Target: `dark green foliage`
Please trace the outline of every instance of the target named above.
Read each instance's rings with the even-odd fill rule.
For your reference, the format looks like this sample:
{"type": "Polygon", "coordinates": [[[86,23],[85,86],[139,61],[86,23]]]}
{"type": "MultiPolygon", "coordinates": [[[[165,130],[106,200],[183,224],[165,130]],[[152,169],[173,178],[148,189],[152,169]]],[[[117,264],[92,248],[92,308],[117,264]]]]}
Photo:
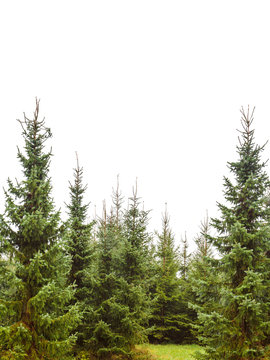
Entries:
{"type": "Polygon", "coordinates": [[[139,199],[137,196],[137,189],[134,189],[132,198],[129,198],[129,206],[124,215],[124,228],[125,248],[123,254],[123,265],[122,270],[125,278],[128,283],[139,284],[147,285],[147,278],[151,264],[149,257],[149,251],[151,240],[151,238],[147,231],[149,211],[141,210],[139,199]]]}
{"type": "Polygon", "coordinates": [[[89,350],[99,358],[110,358],[117,353],[130,357],[135,344],[146,340],[146,333],[145,326],[149,317],[150,305],[150,298],[147,292],[149,277],[138,271],[139,267],[147,266],[141,262],[147,261],[147,242],[150,236],[146,234],[146,212],[142,215],[137,207],[137,202],[132,216],[134,221],[130,221],[130,209],[123,214],[121,208],[122,199],[118,187],[113,197],[114,208],[108,217],[105,206],[103,217],[99,222],[99,230],[97,234],[97,264],[92,277],[92,296],[88,310],[92,309],[92,313],[89,312],[88,342],[89,350]],[[129,255],[131,269],[126,260],[129,255]],[[129,242],[132,238],[132,247],[129,242]],[[129,227],[133,226],[133,232],[129,227]]]}
{"type": "Polygon", "coordinates": [[[114,264],[115,240],[115,230],[113,219],[107,217],[106,209],[104,206],[104,213],[103,217],[99,222],[99,230],[97,236],[98,240],[97,249],[97,263],[92,281],[92,295],[89,301],[89,308],[88,326],[87,331],[88,335],[88,339],[87,343],[90,350],[99,358],[108,358],[115,353],[124,353],[128,350],[126,344],[125,338],[121,332],[121,319],[124,315],[123,311],[124,309],[119,301],[120,300],[116,295],[119,287],[119,283],[115,273],[114,264]]]}
{"type": "Polygon", "coordinates": [[[184,238],[181,239],[182,247],[179,258],[180,260],[179,272],[180,278],[180,286],[181,298],[178,305],[179,307],[179,316],[181,319],[181,332],[178,338],[178,343],[194,343],[195,339],[192,328],[196,317],[196,313],[189,305],[192,300],[193,296],[191,278],[191,255],[188,251],[188,242],[186,232],[184,238]]]}
{"type": "Polygon", "coordinates": [[[169,226],[169,218],[166,210],[162,220],[162,232],[158,236],[157,250],[156,254],[157,260],[157,274],[155,282],[155,287],[154,296],[156,300],[153,314],[151,318],[151,324],[154,325],[154,330],[149,338],[151,342],[159,342],[157,343],[171,342],[178,343],[181,337],[181,333],[183,329],[183,324],[181,310],[182,296],[180,286],[181,280],[177,275],[180,268],[179,250],[175,247],[173,234],[169,226]]]}
{"type": "MultiPolygon", "coordinates": [[[[209,311],[213,311],[218,300],[217,288],[218,280],[220,277],[216,271],[213,271],[213,267],[216,261],[213,257],[212,247],[210,243],[210,226],[208,216],[201,223],[200,232],[195,239],[197,247],[192,257],[190,265],[189,280],[191,284],[192,294],[189,302],[190,307],[195,311],[195,314],[209,311]]],[[[193,327],[195,335],[198,335],[197,328],[201,329],[200,322],[195,317],[193,327]]]]}
{"type": "Polygon", "coordinates": [[[51,183],[48,175],[50,159],[52,154],[44,152],[44,144],[51,136],[50,130],[38,119],[39,111],[39,102],[37,101],[33,120],[29,120],[25,115],[21,123],[25,145],[25,154],[18,150],[18,158],[22,166],[24,178],[21,182],[8,180],[8,189],[5,193],[6,200],[5,213],[0,219],[1,251],[2,259],[0,265],[1,278],[0,295],[0,359],[62,359],[66,359],[75,338],[71,333],[79,319],[78,310],[76,306],[67,307],[67,303],[71,300],[74,291],[71,287],[67,286],[66,281],[70,268],[70,260],[63,250],[63,246],[60,241],[61,233],[59,212],[55,212],[51,192],[51,183]]]}
{"type": "MultiPolygon", "coordinates": [[[[265,170],[266,163],[261,161],[261,154],[264,148],[254,144],[254,130],[250,130],[254,115],[248,110],[246,114],[242,108],[242,129],[237,150],[240,159],[227,165],[234,176],[234,182],[225,177],[224,181],[226,205],[218,204],[221,214],[221,218],[212,220],[213,227],[217,230],[219,235],[211,238],[211,242],[216,246],[220,254],[220,259],[215,261],[211,270],[216,276],[215,291],[212,295],[218,299],[208,298],[206,307],[197,314],[201,323],[200,332],[200,339],[206,346],[206,354],[199,357],[205,359],[247,359],[263,359],[265,340],[270,328],[269,315],[269,271],[270,267],[268,254],[270,243],[270,237],[269,222],[270,210],[266,202],[266,195],[269,190],[269,180],[265,170]]],[[[210,288],[207,282],[206,291],[210,288]]],[[[200,291],[205,291],[204,286],[200,291]]]]}
{"type": "Polygon", "coordinates": [[[210,306],[210,302],[216,302],[217,298],[215,294],[218,274],[213,271],[213,267],[216,262],[214,259],[213,254],[212,247],[210,243],[210,227],[208,214],[202,223],[201,221],[200,232],[195,240],[197,247],[191,260],[190,269],[190,280],[192,285],[192,289],[194,293],[194,298],[192,302],[196,309],[198,310],[197,306],[199,306],[201,312],[204,306],[209,306],[212,308],[213,304],[210,306]]]}
{"type": "Polygon", "coordinates": [[[179,267],[181,278],[185,280],[187,279],[188,273],[189,265],[191,254],[188,254],[188,243],[186,234],[185,232],[185,237],[181,239],[182,246],[182,250],[179,257],[180,267],[179,267]]]}
{"type": "Polygon", "coordinates": [[[153,253],[152,236],[148,233],[147,228],[149,220],[149,212],[140,207],[140,200],[137,196],[137,183],[136,187],[133,191],[133,196],[129,200],[129,204],[128,209],[124,212],[123,231],[124,242],[121,254],[121,266],[120,273],[123,278],[132,288],[136,288],[141,295],[141,298],[138,304],[134,304],[132,299],[131,303],[129,305],[132,312],[138,312],[137,323],[141,328],[140,336],[142,340],[146,336],[149,318],[152,311],[153,302],[150,291],[154,283],[155,271],[153,253]],[[140,303],[140,311],[136,306],[140,303]]]}
{"type": "MultiPolygon", "coordinates": [[[[103,217],[99,222],[99,230],[97,236],[98,240],[97,249],[97,264],[95,268],[95,272],[92,277],[92,293],[88,308],[88,326],[87,330],[88,338],[87,344],[90,351],[100,359],[109,358],[113,355],[118,354],[123,354],[127,355],[130,353],[135,330],[132,320],[132,315],[128,306],[125,301],[127,295],[130,295],[130,289],[127,283],[120,277],[116,273],[118,265],[117,265],[119,238],[118,239],[119,232],[118,228],[119,224],[113,215],[108,217],[105,208],[103,217]]],[[[133,302],[137,300],[135,292],[133,302]]]]}
{"type": "MultiPolygon", "coordinates": [[[[73,302],[79,301],[80,311],[83,315],[86,306],[85,304],[89,296],[89,283],[87,280],[87,273],[90,267],[93,255],[93,245],[91,241],[93,222],[89,223],[86,223],[88,204],[84,204],[84,197],[87,186],[83,186],[83,168],[79,167],[78,156],[77,159],[77,166],[74,170],[74,183],[69,185],[70,195],[70,202],[67,206],[69,215],[65,237],[66,239],[68,252],[71,257],[71,270],[69,274],[69,284],[76,284],[76,290],[73,302]]],[[[81,348],[84,344],[84,336],[85,318],[77,329],[78,334],[77,345],[81,348]]]]}

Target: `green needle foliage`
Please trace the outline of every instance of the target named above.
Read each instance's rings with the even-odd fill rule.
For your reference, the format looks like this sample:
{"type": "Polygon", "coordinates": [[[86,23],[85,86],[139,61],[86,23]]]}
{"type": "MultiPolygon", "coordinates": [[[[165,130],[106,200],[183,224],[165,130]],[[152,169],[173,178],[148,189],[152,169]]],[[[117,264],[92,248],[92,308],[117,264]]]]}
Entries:
{"type": "Polygon", "coordinates": [[[127,347],[125,336],[121,331],[121,319],[124,315],[120,300],[116,295],[119,288],[119,282],[115,272],[115,241],[116,239],[114,218],[107,216],[106,208],[104,203],[104,211],[103,218],[99,220],[99,227],[97,235],[98,242],[96,255],[97,261],[95,268],[95,272],[92,279],[92,292],[88,307],[89,312],[87,328],[88,339],[87,342],[89,349],[98,359],[109,358],[114,354],[120,354],[125,353],[127,347]]]}
{"type": "Polygon", "coordinates": [[[183,321],[181,311],[181,290],[180,288],[181,280],[178,276],[180,265],[179,256],[180,256],[178,248],[175,247],[173,235],[169,225],[169,217],[166,209],[162,219],[162,232],[158,236],[157,250],[156,254],[157,260],[157,274],[155,282],[155,288],[154,295],[156,300],[153,314],[151,318],[151,322],[154,326],[154,330],[150,337],[150,341],[161,343],[172,342],[176,343],[179,342],[183,328],[183,321]]]}
{"type": "MultiPolygon", "coordinates": [[[[67,205],[69,217],[67,223],[67,227],[65,236],[67,244],[68,252],[71,257],[71,270],[69,274],[69,284],[76,284],[76,290],[73,302],[78,302],[80,306],[80,311],[83,313],[85,309],[85,305],[89,295],[89,283],[87,280],[87,272],[89,271],[93,258],[92,229],[94,222],[86,223],[87,211],[90,204],[84,204],[84,197],[87,186],[83,186],[83,169],[79,165],[78,156],[77,158],[77,166],[74,170],[74,182],[69,186],[70,194],[70,203],[67,205]]],[[[77,329],[78,333],[77,345],[83,348],[84,340],[84,334],[85,320],[77,329]]]]}
{"type": "MultiPolygon", "coordinates": [[[[210,243],[210,227],[208,214],[205,219],[201,222],[200,231],[199,235],[195,238],[195,242],[197,246],[193,257],[191,261],[190,280],[192,285],[192,289],[195,296],[192,302],[196,311],[199,309],[202,311],[203,307],[210,304],[210,300],[216,302],[217,300],[215,296],[214,297],[216,287],[217,279],[217,274],[213,272],[212,263],[215,262],[213,255],[212,247],[210,243]]],[[[210,309],[211,311],[212,306],[211,304],[210,309]]]]}
{"type": "MultiPolygon", "coordinates": [[[[216,264],[213,255],[212,246],[210,243],[210,227],[208,215],[201,223],[200,232],[195,239],[195,242],[197,246],[190,263],[190,272],[189,276],[192,289],[192,295],[190,301],[190,306],[195,312],[195,314],[213,311],[215,305],[218,301],[217,286],[220,275],[215,271],[213,271],[213,266],[216,264]]],[[[195,317],[193,327],[195,335],[197,335],[197,330],[201,328],[201,323],[195,317]]]]}
{"type": "MultiPolygon", "coordinates": [[[[130,356],[131,348],[133,343],[134,331],[133,315],[126,301],[126,297],[130,295],[131,290],[129,286],[119,274],[118,269],[119,252],[121,248],[121,236],[119,218],[113,214],[108,217],[104,206],[104,212],[103,217],[99,222],[99,230],[97,236],[98,240],[97,249],[97,263],[93,277],[93,282],[92,293],[88,309],[93,311],[89,312],[88,335],[88,343],[90,352],[95,355],[98,359],[109,359],[115,355],[121,355],[130,356]]],[[[133,295],[135,301],[136,294],[133,295]]]]}
{"type": "Polygon", "coordinates": [[[146,339],[146,331],[144,327],[147,323],[150,305],[149,296],[146,292],[145,275],[132,267],[132,272],[126,260],[128,255],[131,258],[131,247],[127,235],[133,235],[132,239],[138,241],[132,249],[132,255],[137,257],[131,263],[140,266],[142,261],[148,261],[145,257],[137,255],[147,254],[146,250],[147,246],[146,242],[148,238],[145,225],[146,213],[142,215],[136,204],[136,209],[134,221],[132,221],[134,233],[128,228],[130,222],[127,223],[127,213],[130,209],[124,212],[124,216],[121,208],[122,200],[118,185],[116,190],[113,195],[113,202],[114,206],[110,215],[107,215],[106,207],[104,206],[103,216],[99,223],[99,230],[97,234],[98,243],[97,246],[97,265],[92,277],[92,296],[90,300],[92,307],[92,315],[89,313],[88,342],[90,352],[95,355],[98,359],[109,359],[116,355],[122,355],[126,358],[131,357],[134,346],[139,342],[146,339]],[[143,248],[134,247],[140,244],[139,239],[133,234],[135,233],[143,239],[143,248]],[[144,221],[137,223],[137,216],[144,221]],[[141,226],[139,230],[137,226],[141,226]]]}
{"type": "Polygon", "coordinates": [[[135,285],[139,284],[148,290],[149,284],[149,280],[151,280],[151,264],[150,247],[152,239],[147,230],[149,211],[140,208],[140,200],[137,196],[137,183],[136,187],[133,191],[133,196],[129,198],[129,206],[124,215],[124,223],[123,225],[125,242],[125,246],[123,250],[123,264],[122,271],[126,281],[135,285]]]}
{"type": "Polygon", "coordinates": [[[186,232],[184,238],[181,239],[182,247],[180,251],[179,257],[180,261],[179,271],[180,279],[180,287],[181,297],[179,300],[179,317],[181,320],[181,331],[178,337],[177,342],[182,344],[187,343],[192,343],[195,339],[192,328],[196,315],[195,311],[188,305],[192,300],[193,295],[192,291],[191,276],[191,255],[188,251],[188,242],[186,232]]]}
{"type": "MultiPolygon", "coordinates": [[[[269,222],[270,210],[266,200],[266,195],[269,190],[270,182],[265,170],[266,163],[261,161],[261,156],[264,146],[259,146],[254,143],[254,132],[251,128],[253,112],[241,110],[243,131],[242,129],[237,150],[239,157],[238,161],[229,163],[228,166],[234,177],[234,182],[225,177],[224,182],[224,193],[227,205],[217,204],[221,213],[221,218],[212,220],[213,227],[218,231],[218,236],[211,238],[211,242],[216,246],[220,254],[220,259],[215,262],[211,271],[217,275],[215,296],[217,296],[216,302],[209,298],[208,310],[197,313],[201,323],[200,332],[200,339],[206,346],[206,354],[199,357],[203,359],[220,359],[235,360],[264,359],[265,341],[270,329],[269,312],[270,300],[269,293],[270,288],[269,279],[270,264],[268,255],[270,244],[270,235],[269,222]]],[[[203,285],[200,291],[204,291],[203,285]]],[[[209,290],[208,285],[205,290],[209,290]]]]}
{"type": "Polygon", "coordinates": [[[71,332],[79,320],[78,310],[76,306],[67,306],[73,296],[73,288],[66,284],[67,276],[70,269],[70,260],[63,250],[61,240],[60,214],[54,210],[54,206],[51,194],[51,182],[48,176],[51,152],[44,153],[44,144],[51,136],[50,129],[46,128],[43,120],[39,120],[39,103],[37,100],[33,121],[24,116],[24,121],[20,121],[25,142],[25,154],[18,150],[18,158],[22,168],[24,177],[21,182],[8,180],[8,189],[5,193],[6,200],[5,207],[5,213],[0,218],[1,253],[0,272],[1,281],[0,290],[0,359],[32,360],[42,359],[51,360],[68,358],[68,354],[76,338],[71,332]]]}

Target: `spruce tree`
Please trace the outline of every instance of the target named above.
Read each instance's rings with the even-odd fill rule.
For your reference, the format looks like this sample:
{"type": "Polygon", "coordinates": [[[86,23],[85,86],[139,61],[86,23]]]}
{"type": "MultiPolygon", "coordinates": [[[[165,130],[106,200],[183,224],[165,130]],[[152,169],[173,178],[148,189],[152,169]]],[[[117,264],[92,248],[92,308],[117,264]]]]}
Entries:
{"type": "Polygon", "coordinates": [[[203,309],[204,306],[210,305],[210,300],[216,301],[215,290],[216,285],[217,281],[217,274],[213,270],[212,266],[215,261],[213,254],[212,246],[210,242],[210,227],[208,213],[205,218],[201,223],[200,228],[200,232],[195,239],[196,249],[193,256],[191,260],[190,269],[190,280],[192,285],[192,289],[194,296],[193,301],[192,299],[193,307],[196,312],[203,309]]]}
{"type": "Polygon", "coordinates": [[[210,228],[208,212],[207,211],[205,219],[201,222],[200,231],[200,232],[195,239],[195,242],[197,247],[194,258],[202,262],[205,258],[214,256],[213,255],[212,246],[209,239],[210,237],[210,228]]]}
{"type": "Polygon", "coordinates": [[[180,336],[179,334],[178,342],[183,343],[193,343],[195,339],[193,332],[193,328],[194,322],[196,318],[196,312],[190,307],[190,303],[193,297],[192,288],[191,278],[190,274],[191,270],[191,255],[188,251],[189,246],[187,237],[186,232],[184,238],[181,238],[182,247],[180,249],[180,265],[179,269],[181,300],[179,304],[179,318],[181,317],[182,322],[182,326],[180,336]]]}
{"type": "MultiPolygon", "coordinates": [[[[234,177],[233,181],[226,177],[224,179],[224,192],[226,205],[218,203],[218,207],[221,213],[221,219],[212,219],[212,224],[219,234],[211,239],[211,243],[217,247],[221,258],[215,261],[211,271],[216,274],[215,294],[217,300],[209,299],[210,306],[206,307],[197,314],[201,323],[200,339],[206,346],[206,353],[199,358],[217,360],[221,359],[236,360],[263,359],[265,351],[264,344],[265,338],[269,333],[270,326],[269,317],[269,271],[270,267],[268,255],[270,244],[270,236],[269,221],[270,211],[266,201],[266,195],[269,190],[270,181],[265,171],[266,162],[261,161],[261,156],[264,146],[256,145],[254,141],[254,131],[251,127],[253,120],[253,112],[248,109],[246,113],[242,107],[241,114],[242,129],[237,152],[239,157],[237,161],[228,163],[229,168],[234,177]]],[[[201,291],[205,291],[202,286],[201,291]]]]}
{"type": "Polygon", "coordinates": [[[129,198],[129,203],[128,207],[124,213],[123,226],[123,234],[124,240],[121,255],[121,266],[120,273],[123,280],[126,284],[128,290],[125,302],[133,316],[133,334],[132,345],[146,340],[151,330],[149,326],[149,321],[153,308],[153,300],[151,292],[154,282],[155,273],[153,256],[152,237],[148,232],[149,212],[141,208],[140,199],[137,195],[137,182],[136,186],[133,190],[133,196],[129,198]]]}
{"type": "MultiPolygon", "coordinates": [[[[71,269],[69,275],[69,283],[77,285],[73,302],[79,301],[81,314],[85,311],[85,303],[89,296],[89,284],[87,280],[87,273],[90,269],[93,253],[93,245],[91,241],[93,222],[87,223],[86,221],[89,204],[84,204],[84,198],[87,187],[83,185],[83,168],[79,166],[78,157],[76,153],[77,159],[77,165],[74,171],[74,182],[69,184],[70,196],[70,202],[67,206],[69,218],[68,218],[65,237],[66,239],[68,252],[71,257],[71,269]]],[[[79,326],[77,330],[78,333],[77,346],[82,347],[84,343],[84,339],[83,330],[85,325],[84,321],[79,326]]]]}
{"type": "MultiPolygon", "coordinates": [[[[89,339],[88,344],[90,352],[95,355],[98,359],[109,359],[116,355],[123,355],[124,358],[132,356],[134,345],[146,339],[145,328],[149,314],[149,296],[146,292],[145,286],[140,281],[136,282],[138,278],[136,273],[136,281],[131,279],[129,266],[126,262],[127,255],[126,250],[130,254],[128,245],[126,222],[126,213],[130,210],[122,211],[122,205],[123,199],[119,190],[118,182],[116,191],[113,190],[113,208],[108,216],[106,208],[104,204],[103,217],[99,220],[97,236],[97,263],[95,269],[95,273],[92,273],[92,295],[89,301],[89,309],[93,309],[89,320],[87,333],[89,339]]],[[[140,274],[140,280],[146,275],[140,274]]]]}
{"type": "Polygon", "coordinates": [[[137,300],[138,293],[133,289],[128,284],[119,273],[119,266],[120,252],[122,247],[121,228],[121,221],[119,212],[113,211],[108,217],[106,207],[104,207],[103,216],[99,221],[99,230],[97,234],[97,263],[95,269],[95,273],[92,274],[92,294],[89,303],[89,312],[87,333],[89,339],[87,342],[90,352],[99,359],[109,359],[116,355],[120,355],[131,356],[131,352],[134,341],[134,333],[135,335],[138,327],[134,323],[134,314],[125,300],[133,295],[133,303],[137,300]]]}
{"type": "Polygon", "coordinates": [[[44,120],[39,120],[39,101],[36,101],[36,107],[33,120],[28,119],[24,114],[24,121],[20,121],[23,137],[25,142],[24,153],[18,150],[18,158],[22,168],[24,177],[22,181],[13,182],[8,179],[8,188],[5,192],[5,212],[0,218],[1,252],[2,258],[0,266],[1,276],[0,297],[0,359],[34,360],[41,359],[51,360],[56,359],[66,359],[76,337],[71,334],[79,319],[77,306],[66,307],[73,295],[73,288],[65,285],[70,266],[70,261],[61,244],[60,212],[55,211],[51,193],[52,189],[51,181],[48,175],[50,160],[53,153],[44,151],[45,142],[52,136],[49,128],[45,127],[44,120]]]}
{"type": "Polygon", "coordinates": [[[129,198],[129,203],[128,208],[125,212],[124,217],[124,235],[126,244],[123,253],[123,266],[122,270],[126,280],[130,283],[137,284],[148,287],[149,285],[148,279],[150,276],[151,263],[150,256],[150,251],[152,239],[150,235],[147,231],[147,228],[149,220],[149,212],[141,208],[140,200],[137,195],[137,183],[136,186],[133,190],[133,196],[129,198]]]}
{"type": "Polygon", "coordinates": [[[181,238],[182,247],[182,251],[180,253],[180,274],[182,278],[182,279],[186,280],[187,278],[191,254],[188,254],[188,242],[186,234],[186,232],[184,238],[181,238]]]}
{"type": "Polygon", "coordinates": [[[157,259],[157,274],[155,282],[155,288],[154,295],[156,299],[154,307],[154,311],[151,318],[151,324],[154,324],[154,329],[150,337],[151,342],[165,343],[171,342],[178,343],[181,338],[181,334],[183,326],[181,310],[181,305],[182,301],[180,285],[181,281],[178,275],[180,267],[179,250],[175,245],[174,238],[169,223],[169,217],[166,209],[162,219],[162,232],[157,234],[158,238],[156,255],[157,259]]]}
{"type": "Polygon", "coordinates": [[[194,311],[196,315],[192,324],[194,336],[198,336],[198,329],[201,329],[200,323],[197,318],[197,313],[201,313],[214,310],[215,306],[218,301],[217,290],[218,279],[222,280],[222,277],[213,270],[213,266],[216,260],[214,259],[213,254],[212,246],[210,243],[210,227],[208,213],[202,222],[201,222],[199,234],[195,237],[196,250],[195,250],[190,263],[189,279],[191,286],[191,297],[189,301],[190,308],[194,311]]]}

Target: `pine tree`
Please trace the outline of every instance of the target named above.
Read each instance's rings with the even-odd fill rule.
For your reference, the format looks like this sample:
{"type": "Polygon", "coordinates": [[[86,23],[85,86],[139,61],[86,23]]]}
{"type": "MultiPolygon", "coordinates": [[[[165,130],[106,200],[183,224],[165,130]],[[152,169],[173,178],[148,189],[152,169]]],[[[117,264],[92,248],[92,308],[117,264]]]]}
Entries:
{"type": "Polygon", "coordinates": [[[39,120],[39,101],[36,101],[36,107],[33,120],[28,119],[24,114],[24,121],[20,121],[25,142],[25,155],[18,149],[18,158],[22,166],[24,178],[21,182],[8,180],[8,189],[5,193],[6,201],[4,214],[0,218],[1,252],[3,256],[0,266],[1,276],[0,299],[0,359],[34,360],[41,359],[65,359],[75,340],[75,336],[71,334],[79,319],[78,310],[76,306],[67,307],[67,303],[71,300],[74,290],[65,284],[70,267],[70,260],[64,251],[60,240],[61,234],[60,213],[55,211],[51,191],[51,182],[48,176],[51,152],[44,153],[44,144],[51,136],[50,129],[46,128],[43,120],[39,120]]]}
{"type": "MultiPolygon", "coordinates": [[[[74,183],[69,185],[70,195],[70,203],[67,205],[69,218],[68,218],[65,238],[67,243],[68,252],[71,257],[71,270],[69,274],[69,284],[76,284],[76,290],[73,302],[79,301],[80,306],[80,310],[82,314],[85,309],[85,303],[89,296],[89,285],[87,279],[87,273],[91,265],[93,253],[93,245],[91,241],[93,222],[87,223],[86,224],[87,212],[89,204],[84,204],[84,197],[87,186],[83,186],[83,168],[79,166],[78,155],[77,158],[77,165],[74,171],[74,183]]],[[[77,345],[82,348],[84,339],[83,330],[85,325],[84,323],[79,325],[77,330],[78,334],[77,345]]]]}
{"type": "Polygon", "coordinates": [[[217,275],[215,296],[217,301],[209,300],[210,306],[197,314],[202,325],[200,329],[200,338],[206,346],[206,354],[199,357],[205,359],[219,359],[238,360],[260,359],[264,358],[264,339],[269,333],[269,271],[270,267],[268,254],[270,243],[270,235],[269,222],[270,210],[266,202],[266,195],[269,190],[270,181],[265,171],[266,163],[261,160],[261,154],[265,147],[254,144],[254,132],[251,128],[254,110],[245,112],[242,107],[241,114],[242,129],[237,152],[239,157],[237,161],[228,163],[229,168],[234,177],[234,182],[225,177],[224,181],[226,205],[217,204],[221,214],[221,218],[212,220],[212,225],[218,232],[218,236],[211,238],[211,242],[216,246],[220,254],[220,258],[216,262],[211,271],[217,275]]]}
{"type": "Polygon", "coordinates": [[[159,235],[157,232],[158,239],[156,256],[157,258],[157,275],[155,283],[155,288],[154,295],[156,300],[153,314],[151,318],[151,322],[154,326],[154,330],[150,337],[150,342],[160,342],[158,343],[171,342],[178,343],[181,338],[181,333],[183,329],[183,324],[181,310],[181,306],[182,300],[180,287],[181,281],[178,275],[180,267],[180,258],[179,249],[175,247],[174,238],[169,223],[169,217],[166,208],[162,220],[162,231],[159,235]]]}

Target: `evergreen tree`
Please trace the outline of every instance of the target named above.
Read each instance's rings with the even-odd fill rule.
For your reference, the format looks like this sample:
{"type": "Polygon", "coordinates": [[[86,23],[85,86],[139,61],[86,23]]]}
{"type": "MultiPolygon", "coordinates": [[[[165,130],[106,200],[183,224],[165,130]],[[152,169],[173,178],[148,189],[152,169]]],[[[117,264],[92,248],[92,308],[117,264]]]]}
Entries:
{"type": "Polygon", "coordinates": [[[201,324],[200,333],[200,339],[206,346],[206,353],[199,357],[205,359],[219,359],[238,360],[260,359],[264,358],[264,341],[269,332],[270,327],[269,316],[269,259],[267,255],[270,245],[269,239],[270,235],[269,222],[270,210],[266,202],[266,194],[269,190],[270,181],[265,171],[266,163],[261,160],[261,153],[265,147],[254,144],[254,132],[251,128],[253,112],[242,110],[242,129],[237,150],[239,157],[237,161],[228,163],[229,168],[234,177],[234,182],[225,177],[224,181],[226,205],[218,204],[221,214],[221,218],[212,220],[212,225],[218,232],[218,236],[211,238],[211,243],[216,246],[220,254],[220,259],[215,261],[212,271],[217,276],[215,296],[217,296],[216,302],[210,299],[210,306],[206,306],[198,315],[201,324]]]}
{"type": "Polygon", "coordinates": [[[138,308],[141,313],[140,303],[141,295],[137,288],[132,286],[126,282],[120,272],[121,264],[121,250],[123,247],[121,229],[122,229],[120,213],[120,201],[119,193],[115,192],[114,203],[117,207],[113,209],[110,216],[107,215],[106,208],[104,205],[103,217],[99,222],[97,253],[97,262],[96,271],[93,275],[92,295],[89,308],[93,309],[90,317],[89,315],[88,332],[89,339],[88,343],[90,352],[95,355],[98,359],[109,359],[118,354],[127,356],[131,356],[131,352],[134,345],[137,341],[138,326],[136,322],[138,314],[138,308]],[[130,306],[132,300],[132,309],[130,306]]]}
{"type": "Polygon", "coordinates": [[[192,301],[193,297],[191,278],[190,274],[191,270],[191,255],[188,251],[188,246],[189,248],[186,232],[184,238],[181,238],[182,248],[180,251],[180,268],[179,266],[180,284],[181,300],[179,303],[179,318],[181,318],[182,324],[181,332],[178,339],[178,343],[194,343],[195,337],[193,331],[193,327],[196,316],[196,312],[190,306],[190,302],[192,301]]]}
{"type": "Polygon", "coordinates": [[[129,205],[124,214],[123,227],[123,234],[124,240],[121,255],[121,267],[120,272],[123,283],[126,283],[127,291],[125,299],[125,303],[129,308],[129,310],[133,316],[132,345],[146,340],[151,330],[149,327],[149,321],[153,308],[153,300],[151,296],[151,289],[153,286],[155,273],[153,255],[152,238],[147,230],[149,211],[141,210],[140,201],[137,195],[137,182],[136,186],[133,190],[133,195],[129,200],[129,205]]]}
{"type": "Polygon", "coordinates": [[[107,214],[106,207],[104,203],[103,216],[98,222],[97,243],[97,254],[96,252],[97,263],[95,269],[91,276],[92,280],[92,293],[89,303],[89,310],[87,334],[89,341],[87,342],[90,352],[100,359],[109,359],[118,354],[126,356],[131,356],[133,347],[140,339],[142,331],[142,318],[144,318],[144,310],[142,302],[143,297],[141,287],[128,283],[123,270],[126,264],[124,263],[125,255],[124,257],[126,243],[125,234],[125,228],[122,207],[123,199],[119,187],[119,180],[117,180],[117,187],[112,196],[113,206],[109,216],[107,214]]]}
{"type": "MultiPolygon", "coordinates": [[[[66,236],[65,234],[68,251],[71,257],[71,270],[69,274],[69,284],[76,284],[76,290],[73,302],[79,301],[80,305],[80,311],[83,313],[85,309],[85,302],[89,295],[89,285],[86,278],[87,273],[90,267],[93,254],[93,246],[91,243],[91,233],[94,222],[86,223],[87,211],[90,204],[84,204],[84,197],[87,186],[83,186],[83,168],[79,166],[78,155],[77,158],[77,166],[74,170],[74,183],[69,185],[70,195],[70,203],[67,205],[69,217],[67,223],[66,236]]],[[[77,330],[79,332],[77,342],[78,347],[83,346],[83,331],[85,324],[80,324],[77,330]]]]}
{"type": "MultiPolygon", "coordinates": [[[[215,306],[218,301],[217,288],[218,279],[222,279],[220,275],[213,271],[213,267],[215,260],[213,257],[212,245],[210,243],[210,227],[208,213],[205,218],[201,223],[200,228],[200,232],[195,239],[195,242],[197,247],[192,257],[190,265],[189,280],[191,284],[192,294],[190,301],[190,307],[194,310],[195,314],[209,311],[212,312],[215,306]]],[[[196,315],[193,326],[194,331],[194,335],[198,336],[197,329],[201,327],[196,315]]]]}
{"type": "Polygon", "coordinates": [[[152,239],[147,230],[149,211],[145,211],[144,209],[140,209],[140,200],[137,195],[137,183],[136,186],[133,190],[133,196],[129,200],[129,205],[124,215],[124,227],[125,247],[123,253],[123,269],[122,267],[123,274],[128,283],[139,284],[147,288],[149,287],[149,281],[151,265],[150,250],[152,239]]]}
{"type": "Polygon", "coordinates": [[[178,275],[180,267],[179,250],[175,247],[174,238],[169,225],[169,217],[166,209],[162,219],[162,231],[158,236],[157,250],[156,254],[157,260],[157,275],[155,283],[155,288],[154,295],[156,300],[153,314],[151,318],[151,322],[154,326],[154,330],[150,337],[150,342],[160,342],[158,343],[171,342],[178,343],[181,337],[181,333],[183,329],[183,324],[182,320],[181,307],[182,300],[180,287],[181,281],[178,275]]]}
{"type": "Polygon", "coordinates": [[[51,360],[56,359],[66,359],[75,339],[71,333],[79,320],[78,310],[76,306],[66,307],[73,295],[73,289],[65,285],[70,266],[70,260],[63,250],[63,246],[60,240],[61,233],[60,214],[54,210],[53,200],[51,194],[51,182],[48,176],[51,152],[44,153],[44,144],[51,136],[50,129],[46,128],[43,120],[39,120],[39,101],[36,101],[36,107],[33,120],[28,119],[24,114],[24,121],[20,121],[25,142],[25,155],[18,149],[18,158],[22,166],[24,178],[21,182],[8,180],[8,189],[5,193],[6,201],[4,214],[0,218],[1,254],[3,255],[0,267],[1,274],[0,299],[0,359],[34,360],[41,359],[51,360]]]}
{"type": "Polygon", "coordinates": [[[180,274],[182,278],[182,279],[186,280],[187,278],[188,271],[191,254],[188,254],[188,242],[186,234],[186,232],[184,238],[181,238],[182,247],[182,251],[180,253],[180,274]]]}
{"type": "Polygon", "coordinates": [[[195,306],[194,308],[198,310],[197,306],[200,306],[200,311],[202,311],[202,307],[208,305],[209,306],[210,299],[216,301],[216,296],[214,296],[216,281],[217,283],[217,274],[212,271],[212,265],[214,261],[213,255],[212,246],[210,242],[210,228],[209,219],[207,214],[205,219],[201,223],[200,232],[195,239],[195,242],[197,247],[194,254],[193,258],[191,260],[190,269],[190,280],[192,284],[192,289],[195,296],[193,300],[195,306]],[[200,290],[204,289],[204,291],[200,290]]]}
{"type": "Polygon", "coordinates": [[[208,212],[207,211],[205,219],[201,222],[200,228],[200,232],[195,239],[195,242],[197,247],[196,249],[194,258],[202,262],[205,258],[209,257],[213,257],[213,253],[212,246],[210,242],[210,236],[211,238],[210,232],[210,228],[208,212]]]}

